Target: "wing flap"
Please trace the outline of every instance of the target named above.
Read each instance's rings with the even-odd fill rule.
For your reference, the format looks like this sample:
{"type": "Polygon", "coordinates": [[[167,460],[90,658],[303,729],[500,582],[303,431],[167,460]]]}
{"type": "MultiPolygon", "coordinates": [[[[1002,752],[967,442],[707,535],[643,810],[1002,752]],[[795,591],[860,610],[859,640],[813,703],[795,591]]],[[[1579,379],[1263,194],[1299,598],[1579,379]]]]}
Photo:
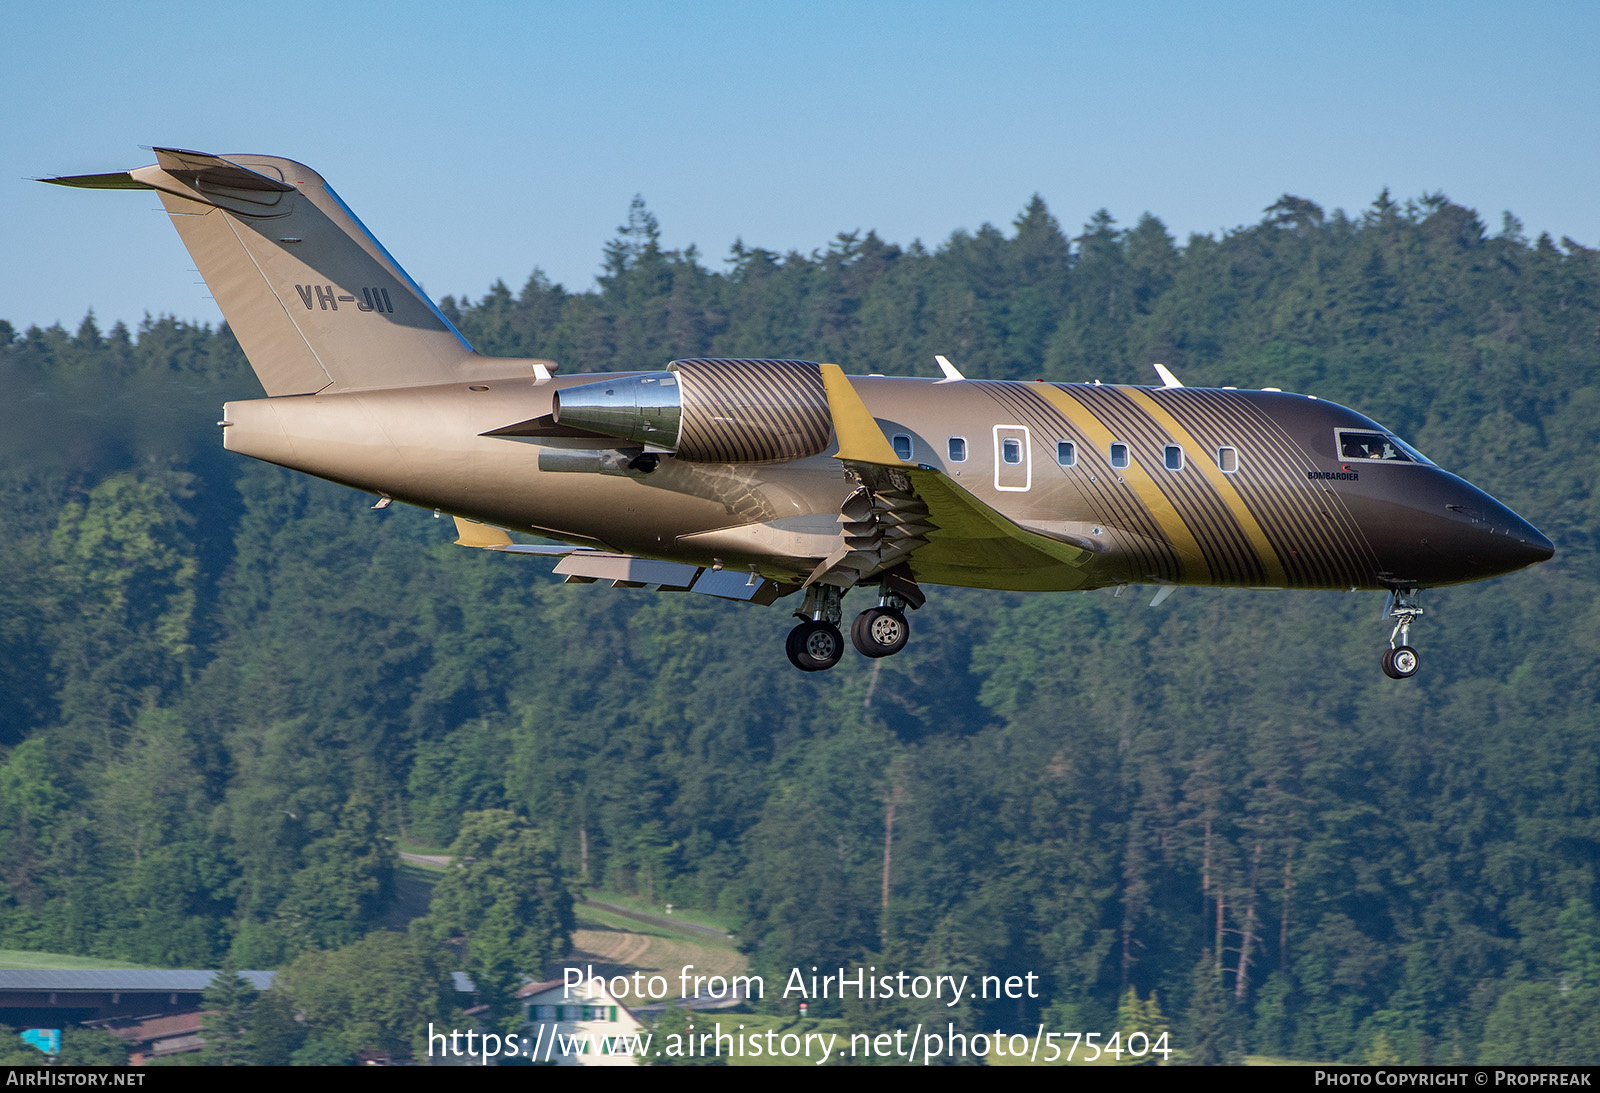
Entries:
{"type": "Polygon", "coordinates": [[[795,590],[794,586],[736,571],[708,569],[689,564],[637,557],[588,547],[519,544],[512,541],[506,530],[495,526],[455,517],[459,545],[502,553],[525,554],[561,558],[552,572],[566,577],[569,583],[611,582],[612,587],[654,587],[659,591],[688,591],[764,606],[795,590]]]}

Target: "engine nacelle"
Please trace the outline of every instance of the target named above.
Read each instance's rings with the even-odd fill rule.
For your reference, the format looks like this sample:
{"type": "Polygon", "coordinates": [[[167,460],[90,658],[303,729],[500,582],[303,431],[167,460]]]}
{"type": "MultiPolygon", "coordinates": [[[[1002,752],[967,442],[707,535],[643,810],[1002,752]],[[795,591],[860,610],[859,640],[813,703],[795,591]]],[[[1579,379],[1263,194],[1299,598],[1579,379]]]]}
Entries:
{"type": "Polygon", "coordinates": [[[642,374],[564,388],[554,395],[552,416],[560,424],[615,437],[694,462],[782,462],[814,455],[826,449],[831,435],[831,417],[819,365],[802,360],[704,359],[671,361],[667,371],[642,374]]]}

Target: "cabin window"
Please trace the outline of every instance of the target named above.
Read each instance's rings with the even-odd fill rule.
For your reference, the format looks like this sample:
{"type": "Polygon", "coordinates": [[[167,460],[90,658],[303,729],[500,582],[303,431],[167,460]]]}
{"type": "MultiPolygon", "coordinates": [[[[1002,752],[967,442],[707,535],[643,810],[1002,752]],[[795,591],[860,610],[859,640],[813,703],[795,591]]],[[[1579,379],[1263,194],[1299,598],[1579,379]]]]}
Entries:
{"type": "Polygon", "coordinates": [[[1164,449],[1164,467],[1170,471],[1181,471],[1184,466],[1184,454],[1181,446],[1168,444],[1164,449]]]}
{"type": "Polygon", "coordinates": [[[1076,448],[1074,442],[1061,440],[1056,443],[1056,456],[1058,464],[1063,467],[1074,467],[1077,461],[1076,448]]]}
{"type": "Polygon", "coordinates": [[[1217,465],[1220,472],[1232,474],[1238,470],[1239,462],[1237,450],[1229,445],[1217,449],[1217,465]]]}
{"type": "Polygon", "coordinates": [[[1027,427],[1014,425],[996,425],[994,429],[993,465],[995,473],[995,488],[1000,491],[1025,492],[1031,488],[1031,461],[1029,451],[1029,433],[1027,427]]]}
{"type": "Polygon", "coordinates": [[[904,461],[910,461],[913,453],[912,440],[907,434],[895,434],[892,439],[893,449],[897,457],[904,461]]]}
{"type": "Polygon", "coordinates": [[[1117,469],[1126,469],[1130,464],[1130,459],[1128,445],[1121,443],[1111,443],[1110,448],[1110,465],[1117,469]]]}
{"type": "Polygon", "coordinates": [[[967,443],[965,437],[950,437],[948,441],[948,454],[950,462],[965,462],[967,458],[967,443]]]}

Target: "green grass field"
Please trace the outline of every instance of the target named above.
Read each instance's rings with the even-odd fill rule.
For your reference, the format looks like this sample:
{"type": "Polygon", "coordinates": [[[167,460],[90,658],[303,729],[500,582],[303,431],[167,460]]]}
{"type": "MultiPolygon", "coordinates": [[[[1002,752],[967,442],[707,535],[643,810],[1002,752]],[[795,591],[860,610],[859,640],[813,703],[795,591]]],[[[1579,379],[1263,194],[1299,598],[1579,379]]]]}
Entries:
{"type": "Polygon", "coordinates": [[[574,950],[562,964],[566,966],[594,965],[596,973],[607,976],[635,971],[665,976],[676,998],[680,972],[686,965],[694,965],[694,974],[729,977],[748,972],[748,962],[731,941],[675,929],[665,924],[644,923],[582,903],[575,909],[578,925],[573,938],[574,950]]]}
{"type": "Polygon", "coordinates": [[[585,893],[590,899],[610,903],[646,914],[679,918],[692,923],[710,927],[734,934],[739,924],[734,918],[704,909],[674,904],[672,914],[668,916],[665,903],[652,903],[636,897],[591,888],[585,893]]]}
{"type": "Polygon", "coordinates": [[[150,970],[150,966],[113,958],[77,956],[37,951],[0,949],[0,970],[76,970],[131,969],[150,970]]]}

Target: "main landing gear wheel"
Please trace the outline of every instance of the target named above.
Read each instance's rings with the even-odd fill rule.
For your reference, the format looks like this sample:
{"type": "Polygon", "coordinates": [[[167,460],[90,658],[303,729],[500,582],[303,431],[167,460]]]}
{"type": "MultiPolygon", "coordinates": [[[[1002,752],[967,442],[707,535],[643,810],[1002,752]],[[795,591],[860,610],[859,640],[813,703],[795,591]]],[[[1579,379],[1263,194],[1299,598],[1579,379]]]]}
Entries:
{"type": "Polygon", "coordinates": [[[904,614],[898,609],[888,606],[878,606],[861,612],[853,622],[851,633],[852,643],[861,654],[870,658],[880,658],[896,654],[905,647],[909,637],[909,624],[904,614]]]}
{"type": "Polygon", "coordinates": [[[791,631],[786,641],[786,652],[794,667],[806,672],[815,672],[830,669],[838,663],[844,651],[844,641],[840,630],[830,622],[819,620],[804,621],[791,631]]]}
{"type": "Polygon", "coordinates": [[[1382,668],[1386,675],[1394,679],[1405,679],[1415,675],[1419,666],[1419,657],[1417,651],[1409,646],[1403,645],[1396,648],[1386,651],[1382,659],[1382,668]]]}

